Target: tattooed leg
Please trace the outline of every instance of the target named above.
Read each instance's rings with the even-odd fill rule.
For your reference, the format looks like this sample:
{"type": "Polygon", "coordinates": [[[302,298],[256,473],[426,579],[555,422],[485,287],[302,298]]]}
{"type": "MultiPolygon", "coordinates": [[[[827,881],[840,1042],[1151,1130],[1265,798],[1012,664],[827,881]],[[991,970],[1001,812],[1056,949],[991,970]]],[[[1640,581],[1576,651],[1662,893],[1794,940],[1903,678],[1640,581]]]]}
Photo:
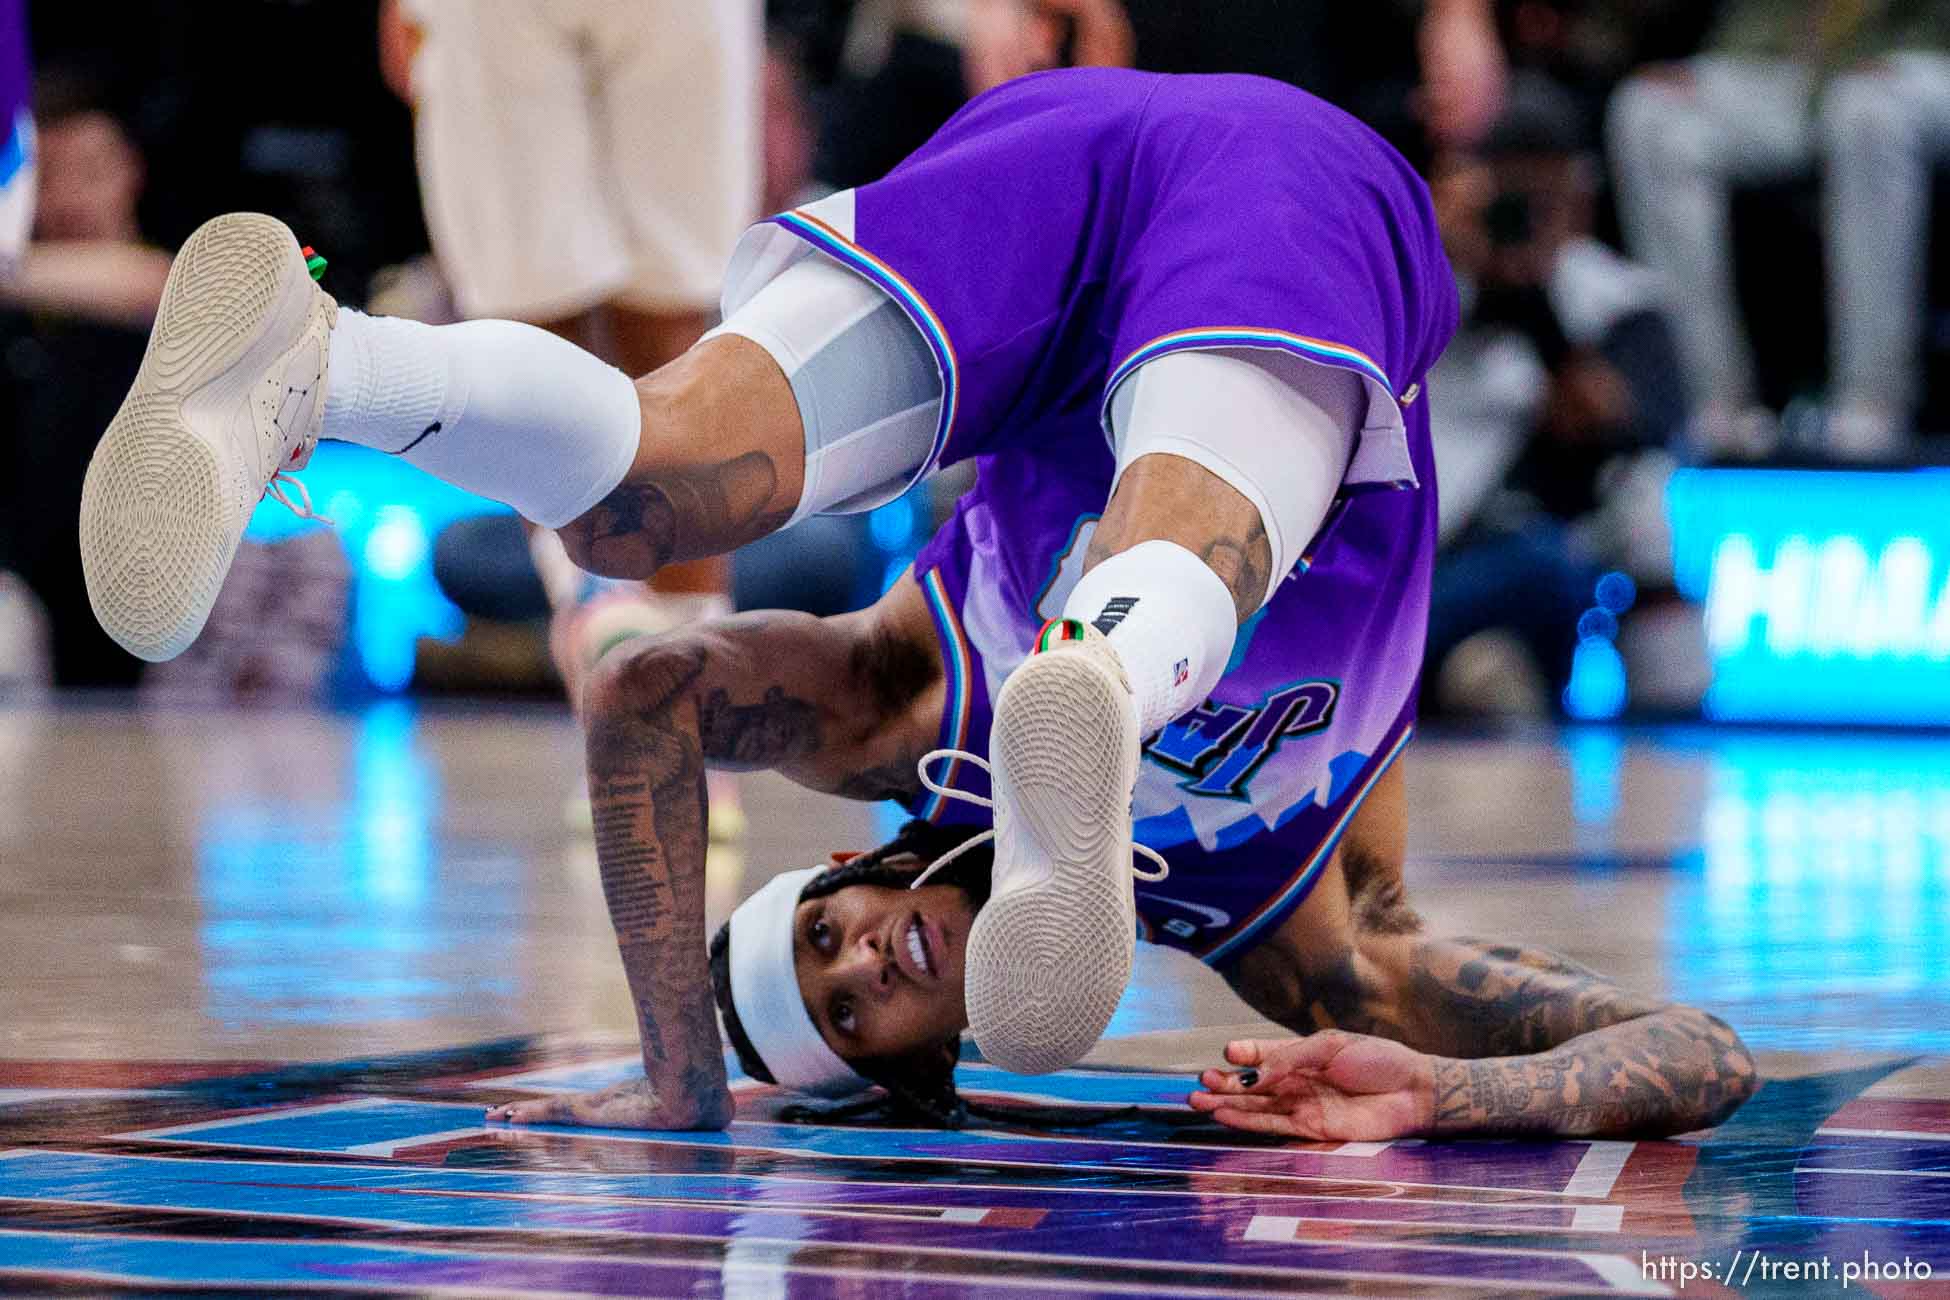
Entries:
{"type": "Polygon", "coordinates": [[[625,478],[602,502],[560,530],[564,546],[578,565],[593,572],[618,578],[646,578],[668,564],[725,553],[782,527],[797,506],[804,482],[804,437],[796,402],[782,371],[760,347],[738,336],[722,336],[704,342],[636,384],[643,422],[637,456],[625,478]]]}
{"type": "Polygon", "coordinates": [[[1086,574],[1106,560],[1147,540],[1173,541],[1199,558],[1219,576],[1232,597],[1239,623],[1252,616],[1266,599],[1273,554],[1259,509],[1225,481],[1190,460],[1171,455],[1147,455],[1134,462],[1124,474],[1092,536],[1083,565],[1086,574]]]}

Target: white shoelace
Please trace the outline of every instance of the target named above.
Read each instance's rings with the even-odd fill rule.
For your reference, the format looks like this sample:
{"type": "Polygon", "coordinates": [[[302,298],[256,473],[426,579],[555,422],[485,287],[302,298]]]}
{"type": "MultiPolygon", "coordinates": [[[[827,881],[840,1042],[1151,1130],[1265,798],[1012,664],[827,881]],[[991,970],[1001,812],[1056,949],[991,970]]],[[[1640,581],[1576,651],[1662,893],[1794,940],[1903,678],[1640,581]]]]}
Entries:
{"type": "Polygon", "coordinates": [[[293,471],[304,468],[309,462],[316,445],[316,438],[301,441],[299,448],[273,473],[261,495],[277,501],[299,518],[332,525],[335,521],[316,512],[308,489],[293,471]],[[285,490],[286,485],[296,488],[302,504],[294,503],[285,490]]]}
{"type": "MultiPolygon", "coordinates": [[[[945,798],[993,809],[994,800],[939,784],[929,774],[930,765],[937,760],[958,760],[970,763],[992,777],[992,767],[988,761],[976,754],[953,748],[932,750],[920,759],[917,768],[920,781],[928,790],[945,798]]],[[[919,887],[937,872],[963,854],[994,839],[997,832],[992,828],[972,837],[936,859],[909,885],[910,889],[919,887]]],[[[1159,853],[1133,840],[1130,848],[1158,865],[1155,873],[1144,872],[1132,864],[1132,873],[1139,881],[1156,882],[1167,879],[1170,869],[1167,860],[1159,853]]]]}
{"type": "Polygon", "coordinates": [[[316,513],[308,490],[302,480],[295,475],[278,470],[267,483],[263,495],[279,502],[300,519],[313,520],[329,525],[335,523],[332,519],[316,513]],[[296,488],[302,504],[293,502],[285,490],[285,485],[296,488]]]}

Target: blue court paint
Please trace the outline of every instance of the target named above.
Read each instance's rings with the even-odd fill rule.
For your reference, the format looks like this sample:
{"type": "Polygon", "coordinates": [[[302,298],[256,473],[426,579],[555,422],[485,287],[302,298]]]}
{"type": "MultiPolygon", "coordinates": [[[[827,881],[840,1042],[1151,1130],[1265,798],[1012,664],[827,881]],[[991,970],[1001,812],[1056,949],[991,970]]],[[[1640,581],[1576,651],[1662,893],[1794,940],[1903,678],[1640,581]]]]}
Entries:
{"type": "MultiPolygon", "coordinates": [[[[1553,1194],[1567,1187],[1590,1143],[1503,1145],[1495,1148],[1397,1143],[1369,1158],[1336,1154],[1333,1149],[1297,1150],[1245,1145],[1195,1145],[1156,1140],[983,1131],[859,1129],[738,1121],[726,1132],[662,1133],[549,1126],[493,1126],[495,1133],[544,1133],[559,1141],[622,1142],[857,1160],[989,1162],[1178,1173],[1216,1172],[1255,1177],[1325,1177],[1373,1179],[1419,1185],[1454,1185],[1553,1194]]],[[[481,1108],[391,1100],[306,1109],[291,1114],[228,1120],[136,1137],[228,1147],[350,1153],[439,1142],[481,1127],[481,1108]]]]}

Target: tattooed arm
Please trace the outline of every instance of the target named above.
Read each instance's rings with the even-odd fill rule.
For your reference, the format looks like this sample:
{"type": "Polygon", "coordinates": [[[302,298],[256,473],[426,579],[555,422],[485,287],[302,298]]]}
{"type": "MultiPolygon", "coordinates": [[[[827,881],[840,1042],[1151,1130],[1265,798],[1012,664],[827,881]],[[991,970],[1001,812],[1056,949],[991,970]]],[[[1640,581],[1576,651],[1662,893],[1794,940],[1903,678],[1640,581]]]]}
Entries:
{"type": "Polygon", "coordinates": [[[1192,1104],[1242,1128],[1299,1135],[1398,1136],[1409,1132],[1594,1136],[1664,1136],[1718,1124],[1750,1096],[1759,1083],[1753,1060],[1738,1035],[1723,1022],[1698,1009],[1638,997],[1578,964],[1544,951],[1458,939],[1430,939],[1416,933],[1365,937],[1357,952],[1346,954],[1339,975],[1294,984],[1280,1006],[1259,1004],[1310,1037],[1291,1043],[1234,1043],[1228,1060],[1258,1073],[1250,1086],[1237,1074],[1208,1070],[1192,1104]]]}
{"type": "MultiPolygon", "coordinates": [[[[495,1109],[495,1118],[649,1128],[721,1128],[731,1119],[731,1104],[715,1017],[704,932],[706,821],[705,766],[778,770],[806,785],[838,792],[865,779],[876,797],[904,790],[898,772],[919,726],[939,664],[882,615],[918,592],[908,580],[873,610],[832,620],[781,612],[746,615],[619,647],[593,673],[584,696],[589,786],[602,884],[637,1016],[646,1076],[594,1096],[553,1098],[495,1109]]],[[[938,725],[938,703],[924,734],[938,725]]]]}

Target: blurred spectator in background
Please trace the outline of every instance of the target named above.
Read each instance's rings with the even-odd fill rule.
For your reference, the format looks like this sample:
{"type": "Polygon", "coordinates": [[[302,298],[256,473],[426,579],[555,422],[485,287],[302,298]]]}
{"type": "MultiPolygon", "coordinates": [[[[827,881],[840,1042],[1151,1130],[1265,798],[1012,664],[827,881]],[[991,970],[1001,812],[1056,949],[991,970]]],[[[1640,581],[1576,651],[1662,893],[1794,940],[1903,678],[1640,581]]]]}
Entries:
{"type": "MultiPolygon", "coordinates": [[[[1599,527],[1606,509],[1658,511],[1657,499],[1611,499],[1638,476],[1619,472],[1621,461],[1664,445],[1684,421],[1683,401],[1673,377],[1678,360],[1653,273],[1622,258],[1590,234],[1600,168],[1581,139],[1575,99],[1536,73],[1519,75],[1506,112],[1475,152],[1449,155],[1431,186],[1465,311],[1462,326],[1429,378],[1438,399],[1432,431],[1441,482],[1441,540],[1431,608],[1427,683],[1470,679],[1456,694],[1472,695],[1484,677],[1461,661],[1443,672],[1444,661],[1468,640],[1494,628],[1517,638],[1535,671],[1505,678],[1539,682],[1528,697],[1494,702],[1499,711],[1534,712],[1559,698],[1570,675],[1581,613],[1590,606],[1601,562],[1628,563],[1635,557],[1604,553],[1618,529],[1599,527]]],[[[1664,558],[1655,556],[1637,566],[1657,572],[1664,558]]]]}
{"type": "Polygon", "coordinates": [[[46,607],[57,683],[66,686],[129,686],[141,666],[101,633],[88,605],[73,526],[81,487],[95,434],[112,418],[140,360],[168,266],[167,255],[144,243],[136,213],[146,177],[142,158],[99,83],[72,68],[44,67],[36,87],[39,157],[39,196],[32,241],[0,295],[0,465],[0,566],[18,573],[46,607]]]}
{"type": "Polygon", "coordinates": [[[771,214],[817,200],[830,190],[815,178],[814,161],[818,128],[808,90],[801,49],[795,40],[781,31],[768,33],[763,69],[761,116],[761,150],[763,170],[759,211],[771,214]]]}
{"type": "Polygon", "coordinates": [[[882,175],[932,135],[969,97],[1017,75],[1063,66],[1127,66],[1177,73],[1252,73],[1287,81],[1346,108],[1376,128],[1417,165],[1426,167],[1436,150],[1476,142],[1499,111],[1508,70],[1494,0],[1376,0],[1364,5],[1337,5],[1321,0],[881,0],[769,0],[769,20],[798,52],[817,99],[822,124],[815,171],[832,188],[856,187],[882,175]]]}
{"type": "MultiPolygon", "coordinates": [[[[620,5],[607,0],[388,0],[380,12],[380,49],[388,80],[414,104],[422,190],[434,251],[463,316],[518,319],[549,328],[636,376],[658,369],[695,343],[714,316],[720,274],[740,233],[759,215],[763,34],[759,0],[674,0],[620,5]]],[[[563,620],[553,643],[570,686],[593,652],[583,607],[599,593],[611,619],[627,601],[649,631],[729,611],[730,565],[723,559],[670,567],[647,595],[636,585],[600,588],[574,568],[550,533],[532,534],[542,584],[563,620]]]]}
{"type": "Polygon", "coordinates": [[[1664,273],[1675,292],[1679,339],[1699,407],[1693,438],[1702,454],[1750,457],[1767,454],[1776,442],[1775,418],[1757,403],[1754,358],[1737,304],[1729,229],[1730,188],[1818,167],[1822,177],[1830,326],[1829,405],[1823,442],[1829,455],[1870,460],[1903,452],[1919,381],[1931,167],[1950,152],[1950,5],[1941,0],[1731,0],[1701,56],[1642,70],[1619,88],[1607,130],[1622,223],[1633,253],[1664,273]]]}
{"type": "MultiPolygon", "coordinates": [[[[144,160],[102,84],[87,72],[57,65],[43,69],[35,94],[41,163],[33,238],[13,280],[0,288],[0,398],[5,440],[4,566],[20,573],[47,612],[56,685],[123,688],[135,684],[143,667],[101,633],[88,604],[74,532],[75,511],[95,432],[111,419],[142,355],[169,269],[169,255],[145,241],[136,213],[147,180],[144,160]]],[[[167,698],[244,702],[316,699],[326,683],[343,634],[349,570],[336,539],[321,531],[272,547],[246,542],[195,652],[143,677],[146,690],[167,698]]]]}
{"type": "Polygon", "coordinates": [[[823,90],[816,173],[831,188],[850,188],[875,180],[920,146],[972,96],[1021,74],[1064,66],[1128,66],[1133,60],[1133,37],[1120,0],[773,0],[770,8],[775,29],[790,35],[803,57],[806,75],[823,90]]]}
{"type": "Polygon", "coordinates": [[[1372,0],[1357,4],[1333,4],[1320,0],[1124,0],[1136,34],[1137,66],[1163,72],[1243,72],[1269,76],[1301,87],[1361,117],[1420,168],[1426,168],[1435,150],[1476,143],[1500,111],[1507,74],[1494,0],[1372,0]]]}

